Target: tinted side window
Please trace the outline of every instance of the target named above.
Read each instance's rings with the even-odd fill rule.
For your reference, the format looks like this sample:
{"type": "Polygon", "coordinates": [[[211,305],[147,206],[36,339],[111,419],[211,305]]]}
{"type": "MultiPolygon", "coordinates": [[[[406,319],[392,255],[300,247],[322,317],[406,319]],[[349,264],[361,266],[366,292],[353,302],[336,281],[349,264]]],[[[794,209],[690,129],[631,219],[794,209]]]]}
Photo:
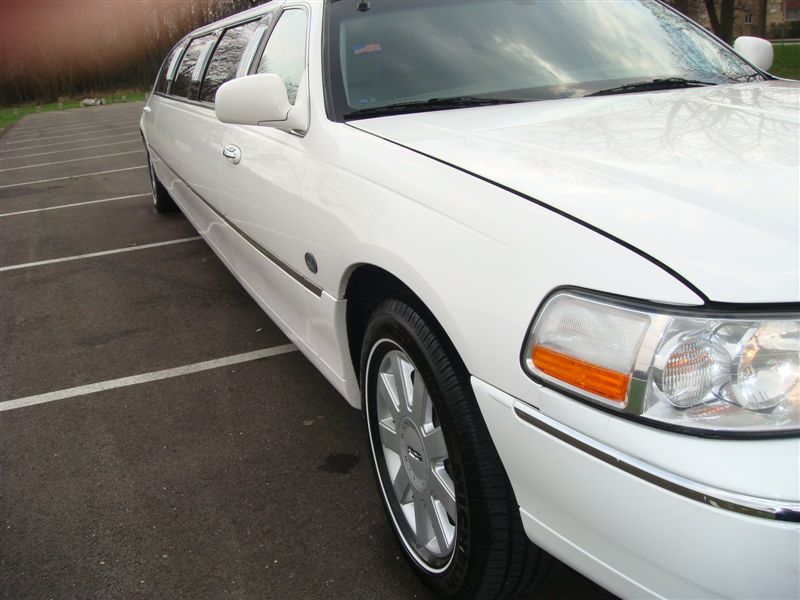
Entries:
{"type": "Polygon", "coordinates": [[[204,56],[208,44],[213,43],[214,35],[213,34],[193,39],[187,48],[176,74],[170,92],[173,95],[181,97],[188,97],[192,80],[196,80],[198,76],[196,69],[203,66],[198,64],[198,60],[204,56]]]}
{"type": "Polygon", "coordinates": [[[168,77],[174,66],[175,61],[180,57],[180,53],[183,49],[183,45],[180,45],[173,49],[164,62],[159,73],[154,90],[157,93],[166,93],[167,91],[169,81],[168,77]]]}
{"type": "Polygon", "coordinates": [[[305,70],[306,46],[306,14],[303,10],[293,9],[284,12],[277,23],[268,41],[257,69],[257,73],[274,73],[280,75],[284,82],[290,103],[294,105],[301,78],[305,70]]]}
{"type": "Polygon", "coordinates": [[[214,102],[217,89],[224,83],[233,78],[236,74],[239,62],[246,47],[253,36],[258,25],[257,21],[229,29],[225,32],[212,56],[200,89],[199,101],[214,102]]]}

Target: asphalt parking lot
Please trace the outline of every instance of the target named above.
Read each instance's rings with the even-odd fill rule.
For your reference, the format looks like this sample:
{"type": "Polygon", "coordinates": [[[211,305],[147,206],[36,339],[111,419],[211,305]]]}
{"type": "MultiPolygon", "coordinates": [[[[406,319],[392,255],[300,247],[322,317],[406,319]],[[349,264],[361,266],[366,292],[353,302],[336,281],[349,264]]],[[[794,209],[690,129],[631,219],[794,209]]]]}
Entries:
{"type": "MultiPolygon", "coordinates": [[[[367,458],[361,420],[248,297],[182,215],[160,216],[153,211],[138,124],[141,103],[30,115],[6,132],[0,141],[0,593],[5,598],[431,598],[402,560],[380,504],[367,458]]],[[[559,563],[537,598],[611,598],[607,593],[559,563]]]]}

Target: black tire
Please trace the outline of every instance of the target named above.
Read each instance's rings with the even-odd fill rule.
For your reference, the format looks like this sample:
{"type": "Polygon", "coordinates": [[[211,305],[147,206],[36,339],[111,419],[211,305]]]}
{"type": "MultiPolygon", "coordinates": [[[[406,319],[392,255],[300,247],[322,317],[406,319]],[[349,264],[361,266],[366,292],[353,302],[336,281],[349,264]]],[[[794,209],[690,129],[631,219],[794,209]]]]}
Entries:
{"type": "MultiPolygon", "coordinates": [[[[465,599],[514,598],[536,586],[549,570],[551,558],[531,543],[524,532],[516,499],[473,394],[466,369],[445,334],[432,317],[400,300],[387,300],[373,312],[365,332],[361,357],[361,385],[366,427],[374,469],[386,512],[404,555],[415,572],[430,588],[443,597],[465,599]],[[408,385],[414,389],[420,375],[428,393],[425,402],[431,404],[433,430],[440,429],[447,447],[446,472],[454,486],[456,519],[446,519],[455,535],[448,556],[435,556],[418,539],[412,528],[420,532],[421,523],[415,512],[415,526],[401,508],[413,502],[412,512],[425,505],[423,486],[432,485],[434,468],[424,439],[431,435],[419,429],[413,449],[405,412],[392,413],[387,398],[408,397],[408,385]],[[408,357],[414,369],[393,397],[388,382],[397,380],[385,371],[394,364],[395,372],[405,373],[403,355],[408,357]],[[384,440],[397,441],[404,436],[399,452],[387,448],[384,440]],[[428,476],[419,476],[411,467],[425,463],[428,476]],[[395,490],[403,486],[408,490],[402,498],[395,490]],[[409,478],[410,486],[396,482],[404,477],[409,478]],[[390,473],[390,463],[395,472],[394,479],[390,473]]],[[[446,545],[434,542],[438,536],[434,533],[429,544],[440,551],[446,545]]],[[[422,538],[429,539],[434,517],[430,518],[431,528],[423,531],[422,538]]],[[[432,491],[428,491],[428,502],[439,506],[432,491]]],[[[440,519],[438,534],[445,530],[440,519]]]]}
{"type": "Polygon", "coordinates": [[[165,188],[158,179],[153,166],[149,151],[146,149],[149,177],[153,202],[155,210],[161,214],[174,212],[178,210],[178,207],[165,188]]]}

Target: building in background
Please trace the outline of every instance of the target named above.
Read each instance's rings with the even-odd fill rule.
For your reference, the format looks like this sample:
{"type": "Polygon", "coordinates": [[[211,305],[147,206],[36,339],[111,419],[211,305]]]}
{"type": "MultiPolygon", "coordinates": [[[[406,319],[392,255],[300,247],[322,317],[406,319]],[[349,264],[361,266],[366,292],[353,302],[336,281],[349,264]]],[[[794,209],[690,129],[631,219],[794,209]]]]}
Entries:
{"type": "MultiPolygon", "coordinates": [[[[734,0],[734,18],[732,28],[732,39],[744,35],[763,37],[774,39],[795,38],[800,37],[800,0],[734,0]],[[762,15],[765,7],[766,15],[762,15]]],[[[708,29],[712,29],[705,0],[667,0],[670,4],[708,29]]],[[[712,1],[719,13],[721,1],[720,0],[712,1]]]]}

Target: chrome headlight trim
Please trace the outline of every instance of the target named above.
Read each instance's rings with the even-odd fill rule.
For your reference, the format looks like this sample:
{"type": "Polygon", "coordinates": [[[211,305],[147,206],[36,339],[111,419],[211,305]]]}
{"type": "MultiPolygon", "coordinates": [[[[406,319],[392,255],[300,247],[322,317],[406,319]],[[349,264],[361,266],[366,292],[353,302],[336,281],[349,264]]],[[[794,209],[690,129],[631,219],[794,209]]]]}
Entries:
{"type": "Polygon", "coordinates": [[[780,303],[764,305],[755,305],[712,303],[696,306],[681,306],[664,304],[589,290],[575,286],[562,286],[551,291],[539,305],[529,325],[521,348],[520,365],[524,373],[535,382],[597,409],[656,428],[699,437],[741,439],[783,438],[800,436],[800,425],[777,430],[740,428],[735,430],[730,429],[702,427],[672,423],[643,415],[648,387],[652,381],[652,363],[663,340],[663,335],[672,319],[686,319],[732,321],[800,321],[800,303],[780,303]],[[537,325],[551,302],[561,296],[571,296],[586,301],[649,315],[653,322],[642,337],[630,375],[629,393],[623,404],[607,401],[537,370],[531,365],[531,355],[533,336],[537,325]]]}

